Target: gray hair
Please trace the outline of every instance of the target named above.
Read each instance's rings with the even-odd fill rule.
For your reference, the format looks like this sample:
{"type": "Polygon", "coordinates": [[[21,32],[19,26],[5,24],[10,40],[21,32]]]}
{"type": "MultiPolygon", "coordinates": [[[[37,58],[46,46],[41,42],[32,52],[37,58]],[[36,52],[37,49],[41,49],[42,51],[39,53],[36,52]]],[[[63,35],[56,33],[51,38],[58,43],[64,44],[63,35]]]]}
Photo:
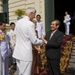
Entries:
{"type": "Polygon", "coordinates": [[[56,21],[56,26],[60,26],[61,24],[59,20],[57,19],[53,19],[55,20],[51,20],[53,21],[51,22],[56,21]]]}
{"type": "Polygon", "coordinates": [[[35,13],[36,12],[35,8],[31,7],[30,7],[26,9],[26,14],[35,13]]]}

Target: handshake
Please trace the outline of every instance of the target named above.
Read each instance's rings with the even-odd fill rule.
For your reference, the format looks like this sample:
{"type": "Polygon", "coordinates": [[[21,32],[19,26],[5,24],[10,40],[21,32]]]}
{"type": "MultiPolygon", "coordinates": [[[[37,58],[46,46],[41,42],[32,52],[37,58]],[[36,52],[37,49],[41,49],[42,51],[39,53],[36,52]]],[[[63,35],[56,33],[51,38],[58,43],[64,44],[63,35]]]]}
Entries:
{"type": "Polygon", "coordinates": [[[47,44],[47,42],[44,38],[43,36],[42,38],[42,42],[43,42],[42,46],[34,46],[34,47],[38,52],[38,53],[42,52],[42,48],[44,44],[47,44]]]}
{"type": "Polygon", "coordinates": [[[39,54],[42,50],[40,46],[39,46],[34,46],[34,47],[38,52],[39,54]]]}
{"type": "Polygon", "coordinates": [[[43,36],[42,38],[43,44],[47,44],[47,42],[44,38],[43,36]]]}

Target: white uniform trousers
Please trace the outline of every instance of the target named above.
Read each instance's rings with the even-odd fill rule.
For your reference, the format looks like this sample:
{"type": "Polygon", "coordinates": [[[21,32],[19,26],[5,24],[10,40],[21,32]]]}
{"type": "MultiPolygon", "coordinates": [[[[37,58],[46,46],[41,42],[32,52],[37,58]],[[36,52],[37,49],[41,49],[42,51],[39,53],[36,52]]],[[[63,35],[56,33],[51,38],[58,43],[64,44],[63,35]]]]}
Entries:
{"type": "Polygon", "coordinates": [[[70,29],[70,24],[66,23],[65,26],[65,35],[69,35],[70,29]]]}
{"type": "Polygon", "coordinates": [[[25,62],[25,61],[20,60],[16,60],[17,66],[17,75],[31,75],[32,62],[32,61],[25,62]]]}
{"type": "Polygon", "coordinates": [[[1,75],[8,75],[8,57],[6,57],[4,61],[2,58],[1,63],[1,75]]]}

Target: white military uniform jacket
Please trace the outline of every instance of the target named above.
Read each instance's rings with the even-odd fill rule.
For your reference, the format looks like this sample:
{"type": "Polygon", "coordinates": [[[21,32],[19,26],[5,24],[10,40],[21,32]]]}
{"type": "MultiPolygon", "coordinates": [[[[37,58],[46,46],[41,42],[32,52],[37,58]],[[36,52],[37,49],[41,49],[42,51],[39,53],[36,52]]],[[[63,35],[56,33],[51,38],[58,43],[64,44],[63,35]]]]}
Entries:
{"type": "Polygon", "coordinates": [[[45,33],[43,27],[43,23],[40,21],[38,22],[39,21],[35,21],[37,22],[36,26],[36,30],[38,31],[38,38],[43,38],[41,37],[45,35],[45,33]]]}
{"type": "Polygon", "coordinates": [[[63,21],[66,25],[70,25],[70,21],[71,19],[70,15],[66,15],[64,18],[64,21],[63,21]]]}
{"type": "Polygon", "coordinates": [[[15,28],[16,38],[16,43],[15,48],[13,53],[13,57],[20,60],[27,61],[32,61],[33,57],[32,59],[32,44],[39,45],[43,44],[42,43],[42,40],[39,40],[36,36],[34,25],[34,23],[30,21],[28,16],[23,17],[25,18],[20,19],[17,23],[15,28]]]}

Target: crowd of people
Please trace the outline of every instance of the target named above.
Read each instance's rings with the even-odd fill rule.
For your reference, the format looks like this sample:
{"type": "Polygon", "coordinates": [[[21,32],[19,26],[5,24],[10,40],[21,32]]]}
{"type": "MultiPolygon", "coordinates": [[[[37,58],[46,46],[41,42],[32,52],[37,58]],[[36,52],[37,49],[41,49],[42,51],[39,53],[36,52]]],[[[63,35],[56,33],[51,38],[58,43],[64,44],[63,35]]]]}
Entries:
{"type": "MultiPolygon", "coordinates": [[[[39,60],[38,57],[38,53],[42,52],[41,51],[41,46],[45,44],[45,50],[46,48],[45,54],[47,58],[47,62],[49,70],[49,75],[61,75],[60,68],[60,47],[63,40],[64,32],[63,34],[60,30],[59,32],[60,22],[60,21],[56,19],[51,21],[50,26],[50,30],[45,34],[43,26],[43,22],[41,20],[41,16],[38,14],[37,16],[36,14],[36,10],[32,7],[30,7],[26,9],[26,13],[25,17],[24,17],[21,19],[17,21],[16,26],[14,22],[11,22],[10,25],[11,28],[9,32],[6,32],[6,23],[4,21],[0,21],[0,75],[8,75],[8,63],[9,65],[8,60],[9,56],[11,56],[13,60],[13,64],[16,64],[17,71],[17,75],[32,75],[39,74],[39,69],[38,64],[39,60]],[[36,21],[35,19],[34,21],[35,16],[36,15],[36,21]]],[[[66,31],[65,30],[65,35],[69,35],[69,29],[71,17],[70,16],[68,13],[69,12],[65,12],[64,22],[66,31]]]]}

